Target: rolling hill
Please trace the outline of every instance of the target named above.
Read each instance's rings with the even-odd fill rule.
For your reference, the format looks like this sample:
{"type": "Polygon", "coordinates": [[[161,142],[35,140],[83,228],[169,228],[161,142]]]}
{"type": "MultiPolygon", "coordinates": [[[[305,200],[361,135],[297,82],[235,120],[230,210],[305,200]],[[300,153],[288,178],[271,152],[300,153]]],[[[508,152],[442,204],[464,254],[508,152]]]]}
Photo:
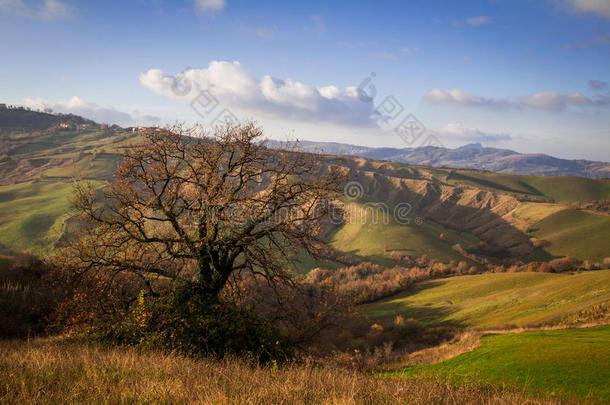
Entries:
{"type": "MultiPolygon", "coordinates": [[[[476,169],[429,167],[347,155],[319,154],[321,169],[343,171],[359,192],[354,196],[346,192],[341,198],[343,213],[341,220],[327,226],[325,237],[331,246],[342,254],[386,266],[395,266],[390,256],[395,251],[412,256],[426,255],[440,261],[461,261],[481,267],[493,262],[538,261],[569,255],[600,262],[610,255],[610,217],[601,204],[587,204],[610,199],[610,180],[564,176],[552,177],[497,173],[476,169]],[[409,208],[398,219],[395,213],[396,207],[409,208]]],[[[12,119],[6,111],[3,119],[10,121],[0,131],[0,253],[10,255],[14,251],[30,251],[41,255],[50,252],[70,226],[70,201],[74,179],[86,179],[99,188],[111,181],[125,149],[139,140],[139,130],[105,126],[64,116],[36,116],[36,112],[20,112],[35,120],[12,119]]],[[[610,301],[610,269],[578,273],[492,273],[459,276],[422,282],[395,296],[359,307],[359,312],[373,322],[388,323],[398,315],[415,319],[425,327],[447,326],[451,329],[482,329],[532,325],[564,324],[607,321],[608,305],[610,301]]],[[[395,372],[391,376],[442,379],[456,384],[501,385],[535,394],[552,395],[551,390],[571,399],[607,398],[608,392],[600,382],[607,380],[607,328],[599,328],[483,337],[482,344],[477,350],[435,365],[420,366],[395,372]],[[598,366],[591,368],[593,355],[598,366]]],[[[346,264],[331,261],[320,263],[303,256],[301,272],[320,266],[333,270],[346,264]]],[[[10,264],[9,256],[0,256],[0,268],[10,264]]]]}
{"type": "Polygon", "coordinates": [[[515,326],[544,325],[586,319],[587,311],[600,305],[607,305],[610,300],[610,269],[577,274],[529,273],[492,273],[476,275],[469,275],[428,281],[418,284],[415,289],[381,301],[362,306],[361,310],[364,315],[376,320],[382,320],[392,318],[399,314],[406,318],[414,318],[428,325],[447,325],[470,328],[499,328],[515,326]]]}
{"type": "MultiPolygon", "coordinates": [[[[401,205],[409,207],[407,220],[398,223],[390,216],[388,223],[347,221],[329,228],[327,238],[333,247],[344,253],[380,263],[389,263],[389,254],[394,250],[417,256],[425,254],[443,260],[471,260],[456,245],[472,253],[494,260],[538,260],[570,255],[597,262],[610,255],[607,242],[608,214],[582,209],[577,205],[588,201],[610,199],[610,180],[569,177],[551,177],[516,175],[471,169],[436,168],[343,155],[320,154],[322,168],[344,171],[363,191],[356,199],[344,198],[344,202],[362,214],[372,203],[384,205],[389,212],[401,205]],[[541,241],[534,247],[533,238],[541,241]]],[[[1,153],[0,159],[0,242],[16,250],[28,250],[38,253],[46,253],[61,236],[68,213],[71,184],[76,179],[90,180],[101,186],[112,178],[124,149],[139,139],[138,129],[109,127],[69,116],[59,116],[17,109],[4,109],[0,134],[1,153]]]]}

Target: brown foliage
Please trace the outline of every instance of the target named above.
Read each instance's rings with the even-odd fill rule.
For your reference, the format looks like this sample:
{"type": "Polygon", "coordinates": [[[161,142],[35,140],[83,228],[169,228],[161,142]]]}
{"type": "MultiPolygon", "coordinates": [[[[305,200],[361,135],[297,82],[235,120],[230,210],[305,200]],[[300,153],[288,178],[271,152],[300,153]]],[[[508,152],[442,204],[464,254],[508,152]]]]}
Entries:
{"type": "Polygon", "coordinates": [[[212,299],[216,299],[234,273],[251,272],[272,280],[291,280],[284,264],[298,251],[305,251],[315,257],[322,242],[319,235],[321,219],[325,216],[335,194],[339,190],[342,177],[339,171],[317,165],[317,156],[290,150],[268,149],[261,138],[263,130],[251,124],[218,128],[210,135],[197,127],[188,128],[178,125],[166,130],[146,132],[144,142],[127,150],[114,182],[99,193],[89,184],[76,184],[74,206],[80,220],[78,231],[68,239],[67,246],[56,259],[66,268],[71,269],[80,282],[112,298],[116,294],[122,304],[127,303],[141,290],[149,297],[163,296],[174,282],[182,280],[198,283],[202,291],[212,299]]]}
{"type": "Polygon", "coordinates": [[[55,283],[57,276],[56,269],[30,254],[17,254],[9,258],[10,264],[0,272],[0,338],[10,338],[32,336],[44,334],[53,318],[58,304],[64,299],[65,291],[55,283]]]}
{"type": "Polygon", "coordinates": [[[334,329],[349,322],[348,318],[352,316],[351,308],[347,300],[338,296],[334,288],[317,284],[315,273],[313,278],[306,281],[297,278],[292,285],[269,283],[265,278],[255,275],[250,275],[231,282],[229,287],[222,293],[225,297],[243,307],[250,307],[259,315],[271,322],[293,344],[302,349],[309,349],[313,346],[323,346],[321,336],[329,330],[334,329]]]}
{"type": "Polygon", "coordinates": [[[374,301],[408,289],[417,282],[433,278],[466,273],[470,271],[467,263],[462,261],[458,263],[452,262],[447,264],[424,258],[415,259],[394,251],[391,255],[395,263],[410,263],[409,267],[399,265],[389,268],[368,262],[364,262],[357,265],[342,268],[334,272],[323,269],[314,269],[306,276],[305,281],[312,284],[317,284],[321,286],[332,286],[339,295],[347,299],[354,304],[360,304],[374,301]]]}
{"type": "Polygon", "coordinates": [[[552,267],[553,271],[559,273],[569,271],[577,270],[582,266],[582,261],[573,257],[568,256],[559,259],[555,259],[549,262],[550,266],[552,267]]]}
{"type": "Polygon", "coordinates": [[[553,269],[549,263],[543,262],[545,263],[541,263],[537,270],[537,271],[547,273],[553,272],[553,269]]]}

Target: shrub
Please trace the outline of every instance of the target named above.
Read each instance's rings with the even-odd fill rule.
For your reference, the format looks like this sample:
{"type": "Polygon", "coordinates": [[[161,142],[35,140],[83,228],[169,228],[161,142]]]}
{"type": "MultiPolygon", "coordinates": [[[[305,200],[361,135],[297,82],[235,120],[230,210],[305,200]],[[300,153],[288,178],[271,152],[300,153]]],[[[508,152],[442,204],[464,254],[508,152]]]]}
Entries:
{"type": "Polygon", "coordinates": [[[55,309],[60,293],[54,289],[50,280],[53,273],[53,269],[34,256],[27,254],[19,254],[12,257],[8,266],[0,275],[0,338],[17,338],[44,334],[49,324],[49,320],[55,309]]]}
{"type": "Polygon", "coordinates": [[[535,249],[537,249],[549,246],[550,245],[547,241],[541,240],[537,238],[532,237],[531,239],[530,237],[530,241],[535,249]]]}
{"type": "Polygon", "coordinates": [[[177,286],[168,296],[158,300],[146,300],[141,293],[134,303],[128,317],[117,325],[109,325],[104,329],[102,337],[121,343],[153,348],[161,348],[186,354],[209,355],[216,357],[223,357],[227,355],[240,355],[248,357],[258,362],[265,363],[271,360],[286,360],[290,354],[289,343],[270,322],[257,315],[251,308],[241,308],[231,303],[208,298],[200,293],[198,285],[191,283],[185,283],[177,286]]]}
{"type": "Polygon", "coordinates": [[[407,266],[412,266],[416,264],[416,261],[414,256],[409,255],[396,251],[392,251],[390,254],[390,258],[396,265],[407,266]]]}
{"type": "Polygon", "coordinates": [[[582,264],[582,261],[573,257],[568,256],[558,259],[554,259],[549,263],[555,272],[564,272],[578,270],[582,264]]]}
{"type": "Polygon", "coordinates": [[[549,273],[553,272],[553,268],[552,267],[549,263],[545,262],[543,264],[542,262],[538,268],[539,273],[540,272],[549,273]]]}
{"type": "Polygon", "coordinates": [[[463,248],[459,243],[452,246],[452,249],[458,253],[465,256],[466,255],[468,254],[464,248],[463,248]]]}

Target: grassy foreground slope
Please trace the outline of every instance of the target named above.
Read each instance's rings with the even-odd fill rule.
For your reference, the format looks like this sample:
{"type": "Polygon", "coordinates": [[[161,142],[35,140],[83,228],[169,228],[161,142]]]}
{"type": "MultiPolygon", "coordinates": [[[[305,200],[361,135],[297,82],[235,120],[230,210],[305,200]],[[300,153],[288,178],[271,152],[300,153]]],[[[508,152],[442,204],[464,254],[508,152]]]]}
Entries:
{"type": "Polygon", "coordinates": [[[536,395],[554,394],[560,397],[587,400],[594,403],[610,403],[610,326],[592,328],[526,332],[517,334],[495,335],[484,336],[479,347],[472,352],[464,354],[437,364],[409,367],[391,375],[406,377],[427,377],[459,383],[472,383],[484,385],[504,386],[536,395]]]}
{"type": "MultiPolygon", "coordinates": [[[[71,403],[200,403],[227,404],[427,404],[523,404],[528,400],[523,395],[495,389],[481,390],[476,387],[455,387],[439,382],[419,380],[381,379],[363,373],[338,368],[291,364],[272,367],[253,366],[241,360],[231,359],[220,361],[191,359],[157,352],[149,352],[123,347],[104,347],[64,341],[58,338],[23,341],[0,341],[0,403],[38,403],[42,404],[71,403]]],[[[540,401],[528,401],[528,403],[547,403],[540,401]]]]}
{"type": "Polygon", "coordinates": [[[405,317],[417,319],[426,324],[452,324],[458,326],[480,328],[502,327],[512,325],[522,326],[534,324],[545,324],[575,319],[582,312],[610,302],[610,269],[572,274],[537,273],[496,273],[461,276],[423,282],[415,290],[381,301],[363,306],[362,313],[374,319],[386,319],[400,314],[405,317]]]}

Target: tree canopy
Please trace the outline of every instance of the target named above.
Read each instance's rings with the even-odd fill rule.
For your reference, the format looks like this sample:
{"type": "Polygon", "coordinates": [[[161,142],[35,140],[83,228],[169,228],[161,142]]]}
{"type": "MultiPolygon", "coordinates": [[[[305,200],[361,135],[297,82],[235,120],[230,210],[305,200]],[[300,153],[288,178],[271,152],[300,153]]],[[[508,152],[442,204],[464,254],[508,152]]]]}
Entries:
{"type": "Polygon", "coordinates": [[[74,204],[79,220],[76,233],[69,240],[67,255],[82,274],[103,272],[111,283],[120,273],[138,281],[147,295],[159,297],[172,281],[189,280],[198,284],[203,294],[216,298],[234,275],[249,272],[274,280],[287,277],[287,262],[303,251],[315,257],[322,243],[320,226],[340,188],[342,175],[340,171],[319,164],[317,155],[299,152],[296,144],[292,143],[281,149],[271,149],[266,146],[262,130],[253,123],[217,127],[211,134],[198,127],[174,126],[163,130],[150,129],[145,132],[143,141],[127,150],[113,182],[101,191],[86,183],[77,183],[74,204]]]}

